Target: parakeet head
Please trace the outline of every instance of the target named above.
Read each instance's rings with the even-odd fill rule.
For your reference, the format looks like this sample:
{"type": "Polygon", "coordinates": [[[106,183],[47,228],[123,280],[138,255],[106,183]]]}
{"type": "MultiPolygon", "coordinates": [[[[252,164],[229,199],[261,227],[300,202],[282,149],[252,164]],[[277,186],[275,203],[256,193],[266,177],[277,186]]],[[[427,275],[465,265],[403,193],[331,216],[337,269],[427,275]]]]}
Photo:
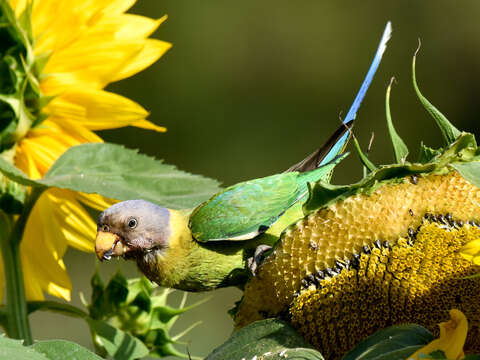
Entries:
{"type": "Polygon", "coordinates": [[[116,204],[107,209],[99,215],[97,223],[97,234],[95,246],[95,250],[97,255],[100,260],[108,260],[113,256],[121,256],[127,258],[134,258],[154,250],[161,250],[167,248],[171,231],[170,226],[170,210],[158,206],[149,202],[141,200],[128,200],[116,204]]]}

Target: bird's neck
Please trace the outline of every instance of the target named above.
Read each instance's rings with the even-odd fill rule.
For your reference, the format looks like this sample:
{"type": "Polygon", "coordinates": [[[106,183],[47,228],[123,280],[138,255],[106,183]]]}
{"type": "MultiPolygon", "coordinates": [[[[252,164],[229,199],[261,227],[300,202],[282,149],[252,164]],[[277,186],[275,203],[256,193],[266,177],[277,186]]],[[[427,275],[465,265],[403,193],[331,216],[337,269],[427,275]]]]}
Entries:
{"type": "Polygon", "coordinates": [[[137,263],[141,271],[151,280],[162,286],[189,291],[204,291],[235,284],[240,282],[240,277],[244,277],[245,261],[242,250],[243,244],[210,243],[200,244],[193,239],[188,225],[188,213],[170,210],[170,227],[171,231],[168,248],[156,250],[137,258],[137,263]]]}
{"type": "Polygon", "coordinates": [[[169,209],[170,217],[170,234],[168,240],[168,248],[156,249],[137,258],[137,264],[141,271],[151,280],[162,286],[168,287],[172,287],[185,276],[185,269],[189,268],[186,263],[192,242],[191,234],[188,225],[188,216],[184,212],[169,209]]]}

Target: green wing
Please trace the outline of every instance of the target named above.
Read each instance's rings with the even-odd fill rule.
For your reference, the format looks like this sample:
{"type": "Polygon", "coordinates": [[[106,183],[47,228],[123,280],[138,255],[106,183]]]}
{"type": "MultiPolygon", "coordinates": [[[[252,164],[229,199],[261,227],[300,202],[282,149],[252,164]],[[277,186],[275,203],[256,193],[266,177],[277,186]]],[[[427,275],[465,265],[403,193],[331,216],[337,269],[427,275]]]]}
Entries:
{"type": "Polygon", "coordinates": [[[298,172],[290,172],[244,182],[229,187],[195,209],[190,218],[190,227],[194,238],[200,242],[224,240],[245,240],[250,239],[267,230],[278,218],[281,214],[297,201],[299,194],[299,187],[297,183],[298,172]]]}

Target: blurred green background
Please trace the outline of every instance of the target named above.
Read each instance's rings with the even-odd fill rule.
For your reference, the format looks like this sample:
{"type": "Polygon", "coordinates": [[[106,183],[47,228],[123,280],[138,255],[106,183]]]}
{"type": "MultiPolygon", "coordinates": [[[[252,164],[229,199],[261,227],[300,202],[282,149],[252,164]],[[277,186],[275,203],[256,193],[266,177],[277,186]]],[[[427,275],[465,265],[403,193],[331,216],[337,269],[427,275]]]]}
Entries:
{"type": "MultiPolygon", "coordinates": [[[[339,113],[345,115],[366,73],[387,20],[392,21],[394,31],[382,63],[357,117],[355,133],[364,148],[373,130],[376,134],[371,157],[376,164],[391,162],[393,158],[385,123],[385,89],[392,75],[397,79],[391,98],[392,116],[398,131],[412,151],[411,161],[416,158],[420,140],[431,146],[442,146],[440,133],[415,96],[411,83],[411,60],[420,36],[422,45],[417,64],[417,78],[424,95],[444,113],[458,128],[479,134],[478,119],[480,107],[478,88],[480,81],[480,2],[475,0],[451,1],[313,1],[257,0],[231,1],[139,0],[131,12],[157,18],[166,13],[170,17],[153,36],[173,43],[173,48],[152,67],[130,79],[111,85],[109,89],[132,98],[151,111],[150,120],[169,129],[164,135],[133,128],[100,132],[105,141],[125,144],[176,165],[181,169],[219,179],[226,185],[283,171],[319,146],[339,124],[339,113]]],[[[189,296],[189,304],[210,295],[211,300],[181,317],[174,329],[174,334],[197,320],[204,321],[184,338],[192,354],[204,356],[230,336],[233,324],[226,312],[242,294],[235,288],[189,296]]],[[[32,319],[35,338],[67,338],[91,347],[87,326],[80,321],[49,314],[35,314],[32,319]]],[[[95,267],[95,256],[70,250],[65,259],[73,284],[73,303],[79,305],[79,291],[89,294],[89,279],[95,267]]],[[[362,174],[358,158],[353,154],[337,168],[334,183],[349,183],[358,180],[362,174]]],[[[101,265],[103,274],[111,273],[120,267],[129,276],[138,276],[134,264],[120,261],[101,265]]],[[[172,294],[172,304],[178,303],[181,293],[172,294]]]]}

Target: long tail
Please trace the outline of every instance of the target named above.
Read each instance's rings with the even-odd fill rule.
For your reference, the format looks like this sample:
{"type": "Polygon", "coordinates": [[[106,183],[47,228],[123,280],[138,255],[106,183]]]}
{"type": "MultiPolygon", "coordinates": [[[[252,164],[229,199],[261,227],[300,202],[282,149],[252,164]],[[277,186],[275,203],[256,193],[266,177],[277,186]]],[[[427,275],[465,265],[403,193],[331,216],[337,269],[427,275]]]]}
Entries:
{"type": "Polygon", "coordinates": [[[300,162],[291,167],[286,171],[298,171],[303,172],[315,169],[331,161],[338,155],[343,152],[345,148],[351,133],[349,129],[352,127],[358,110],[376,72],[380,63],[388,41],[390,39],[392,30],[391,24],[389,21],[386,26],[375,55],[365,78],[347,114],[344,119],[342,124],[323,146],[300,162]]]}

